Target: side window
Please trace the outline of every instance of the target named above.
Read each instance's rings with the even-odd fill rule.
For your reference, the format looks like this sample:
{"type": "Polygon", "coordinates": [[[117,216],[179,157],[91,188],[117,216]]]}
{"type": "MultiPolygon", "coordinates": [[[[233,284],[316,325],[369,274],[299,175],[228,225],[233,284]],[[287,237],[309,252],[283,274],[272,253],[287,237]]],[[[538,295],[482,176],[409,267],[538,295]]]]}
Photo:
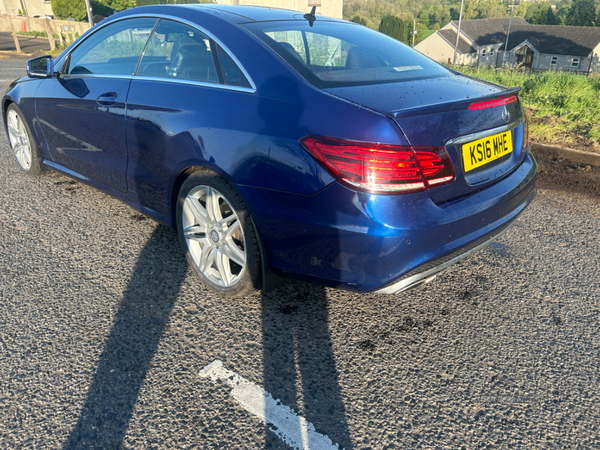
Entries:
{"type": "Polygon", "coordinates": [[[557,56],[554,56],[552,57],[551,58],[550,64],[553,66],[556,66],[558,57],[557,56]]]}
{"type": "Polygon", "coordinates": [[[211,49],[211,40],[204,34],[196,29],[175,21],[161,19],[150,39],[136,75],[142,76],[177,79],[213,83],[219,83],[215,66],[214,59],[211,49]]]}
{"type": "Polygon", "coordinates": [[[129,75],[133,75],[143,49],[156,22],[156,19],[148,18],[137,18],[118,21],[103,28],[90,36],[70,54],[69,61],[68,74],[129,75]]]}
{"type": "Polygon", "coordinates": [[[250,84],[242,72],[233,60],[229,56],[221,47],[217,46],[218,48],[219,59],[221,64],[224,80],[226,85],[238,86],[243,87],[251,88],[250,84]]]}

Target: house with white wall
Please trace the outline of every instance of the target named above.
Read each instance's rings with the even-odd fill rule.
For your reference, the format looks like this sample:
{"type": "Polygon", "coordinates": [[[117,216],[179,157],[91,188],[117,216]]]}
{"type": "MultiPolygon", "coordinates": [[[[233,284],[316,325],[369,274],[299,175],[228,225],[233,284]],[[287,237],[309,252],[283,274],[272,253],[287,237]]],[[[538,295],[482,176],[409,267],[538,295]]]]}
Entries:
{"type": "Polygon", "coordinates": [[[0,0],[0,14],[13,15],[18,15],[20,10],[25,16],[34,17],[36,16],[43,17],[52,15],[51,0],[0,0]]]}
{"type": "MultiPolygon", "coordinates": [[[[456,64],[500,66],[504,64],[517,65],[540,70],[558,70],[588,73],[600,73],[600,27],[578,27],[551,25],[532,25],[519,17],[513,17],[509,27],[509,18],[466,20],[461,23],[459,44],[457,50],[456,64]],[[504,52],[508,33],[508,52],[504,52]]],[[[422,53],[441,63],[452,62],[458,29],[458,21],[453,21],[414,47],[422,53]]]]}
{"type": "Polygon", "coordinates": [[[600,73],[600,28],[594,27],[583,27],[548,25],[528,25],[516,27],[510,31],[508,46],[509,50],[508,59],[508,64],[513,65],[520,64],[526,67],[537,69],[572,71],[586,73],[600,73]]]}

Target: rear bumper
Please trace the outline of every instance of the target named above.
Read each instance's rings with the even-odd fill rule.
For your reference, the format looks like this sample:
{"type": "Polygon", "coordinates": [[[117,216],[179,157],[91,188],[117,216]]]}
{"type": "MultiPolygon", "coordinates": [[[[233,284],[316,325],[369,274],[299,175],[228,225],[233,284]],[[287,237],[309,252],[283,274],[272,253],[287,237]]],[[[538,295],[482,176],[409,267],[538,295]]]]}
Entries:
{"type": "Polygon", "coordinates": [[[354,191],[335,183],[316,194],[309,196],[238,186],[247,201],[264,244],[269,264],[276,274],[358,292],[395,293],[425,281],[450,265],[484,247],[506,229],[534,198],[537,163],[528,153],[520,166],[508,176],[491,186],[454,201],[438,204],[432,201],[427,192],[403,195],[373,195],[354,191]]]}
{"type": "MultiPolygon", "coordinates": [[[[453,265],[488,247],[498,238],[504,234],[517,216],[508,223],[493,232],[490,236],[486,236],[448,255],[446,255],[421,266],[407,274],[387,287],[377,290],[376,293],[385,294],[396,294],[422,284],[432,281],[437,275],[453,265]]],[[[535,191],[531,195],[532,200],[536,192],[535,191]]]]}

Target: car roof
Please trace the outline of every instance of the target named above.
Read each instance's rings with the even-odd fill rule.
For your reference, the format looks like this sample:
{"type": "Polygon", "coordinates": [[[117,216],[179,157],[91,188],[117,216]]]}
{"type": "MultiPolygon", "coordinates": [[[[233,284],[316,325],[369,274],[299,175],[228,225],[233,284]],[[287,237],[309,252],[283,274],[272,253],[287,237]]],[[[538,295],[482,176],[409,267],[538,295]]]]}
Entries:
{"type": "Polygon", "coordinates": [[[253,6],[224,5],[214,4],[186,4],[181,6],[207,12],[220,12],[229,13],[226,15],[231,15],[230,19],[237,23],[257,22],[262,21],[287,20],[292,20],[301,19],[303,14],[302,12],[283,9],[253,6]]]}
{"type": "MultiPolygon", "coordinates": [[[[185,14],[185,9],[190,9],[197,12],[206,13],[226,19],[234,23],[239,24],[254,22],[294,20],[305,20],[303,12],[284,9],[266,7],[239,5],[201,4],[171,4],[167,5],[150,5],[127,10],[129,14],[135,14],[143,11],[152,14],[158,14],[162,13],[169,14],[185,14]]],[[[323,16],[317,15],[318,20],[336,21],[345,22],[344,20],[323,16]]]]}

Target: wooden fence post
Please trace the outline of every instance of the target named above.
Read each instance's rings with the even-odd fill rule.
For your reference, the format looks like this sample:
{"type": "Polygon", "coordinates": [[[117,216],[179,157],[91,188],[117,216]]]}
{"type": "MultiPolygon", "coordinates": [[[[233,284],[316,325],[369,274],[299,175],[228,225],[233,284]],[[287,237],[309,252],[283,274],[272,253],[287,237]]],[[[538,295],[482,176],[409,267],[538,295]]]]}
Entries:
{"type": "Polygon", "coordinates": [[[20,53],[21,51],[20,44],[19,44],[17,35],[15,31],[14,25],[11,18],[9,17],[8,19],[10,23],[11,27],[11,30],[15,45],[16,49],[16,51],[20,53]]]}
{"type": "Polygon", "coordinates": [[[49,19],[44,19],[45,26],[51,50],[55,50],[55,42],[53,36],[52,30],[49,21],[49,19]]]}
{"type": "Polygon", "coordinates": [[[62,31],[62,26],[59,26],[58,28],[58,32],[59,40],[61,47],[65,47],[65,38],[63,38],[62,31]]]}

